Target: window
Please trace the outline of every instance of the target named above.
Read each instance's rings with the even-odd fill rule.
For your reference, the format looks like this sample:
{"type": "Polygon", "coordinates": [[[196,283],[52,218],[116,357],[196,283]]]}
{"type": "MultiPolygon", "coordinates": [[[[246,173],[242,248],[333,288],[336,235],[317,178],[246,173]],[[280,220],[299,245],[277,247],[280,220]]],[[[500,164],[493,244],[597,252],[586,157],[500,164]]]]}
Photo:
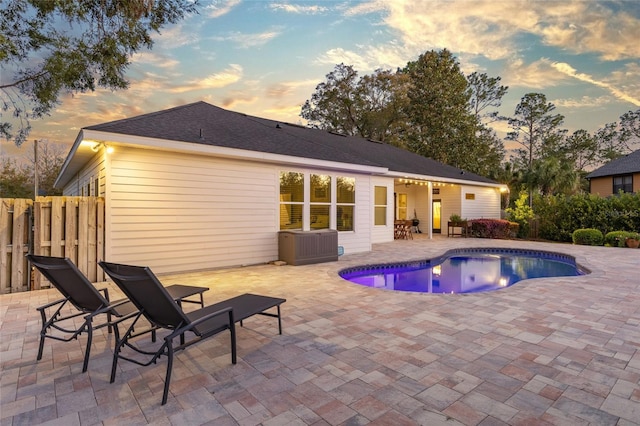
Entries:
{"type": "Polygon", "coordinates": [[[398,193],[397,196],[397,209],[396,218],[399,220],[406,220],[407,218],[407,194],[405,193],[398,193]]]}
{"type": "Polygon", "coordinates": [[[304,176],[302,173],[290,172],[280,172],[280,229],[302,229],[302,215],[304,200],[304,176]]]}
{"type": "Polygon", "coordinates": [[[633,193],[633,175],[624,175],[622,176],[613,176],[613,194],[617,194],[620,190],[626,193],[633,193]]]}
{"type": "Polygon", "coordinates": [[[386,225],[387,209],[387,188],[383,186],[374,186],[374,225],[386,225]]]}
{"type": "Polygon", "coordinates": [[[336,177],[336,203],[337,207],[336,212],[336,227],[338,231],[353,231],[353,223],[355,203],[355,178],[343,177],[336,177]]]}
{"type": "Polygon", "coordinates": [[[310,227],[313,229],[325,229],[330,227],[330,223],[331,191],[331,177],[327,175],[322,175],[310,174],[310,227]]]}

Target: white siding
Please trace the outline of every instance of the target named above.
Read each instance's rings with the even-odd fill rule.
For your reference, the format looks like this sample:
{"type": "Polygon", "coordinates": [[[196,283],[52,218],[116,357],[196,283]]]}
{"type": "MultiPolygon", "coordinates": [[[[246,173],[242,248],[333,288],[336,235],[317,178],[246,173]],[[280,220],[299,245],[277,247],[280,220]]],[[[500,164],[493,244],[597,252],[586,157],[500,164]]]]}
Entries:
{"type": "Polygon", "coordinates": [[[160,273],[206,269],[225,266],[262,263],[277,259],[277,235],[274,231],[274,225],[277,221],[277,176],[274,167],[206,157],[157,151],[128,149],[115,151],[110,157],[109,189],[107,199],[107,259],[116,262],[145,265],[160,273]]]}
{"type": "Polygon", "coordinates": [[[458,185],[447,184],[443,186],[438,186],[440,193],[441,194],[433,195],[433,199],[441,199],[441,214],[442,232],[446,232],[448,219],[453,214],[459,215],[463,218],[466,218],[462,211],[461,196],[461,187],[458,185]]]}
{"type": "MultiPolygon", "coordinates": [[[[100,150],[86,165],[77,175],[75,179],[68,183],[63,189],[63,195],[68,196],[82,196],[82,188],[87,186],[93,189],[95,180],[99,179],[98,191],[97,196],[104,196],[105,170],[104,151],[100,150]]],[[[94,197],[95,193],[86,194],[94,197]]]]}
{"type": "Polygon", "coordinates": [[[500,194],[499,189],[487,187],[467,186],[461,186],[462,218],[472,219],[489,218],[496,219],[500,219],[500,194]],[[474,200],[466,199],[467,194],[474,194],[474,200]]]}
{"type": "Polygon", "coordinates": [[[279,171],[291,171],[331,175],[334,183],[336,176],[354,177],[356,181],[356,199],[354,232],[339,232],[339,244],[349,253],[371,250],[370,176],[341,172],[337,173],[324,170],[302,169],[276,165],[168,152],[127,148],[117,149],[109,158],[106,204],[107,215],[106,224],[107,232],[106,257],[109,261],[150,266],[157,273],[179,272],[268,262],[278,259],[279,203],[279,171]]]}

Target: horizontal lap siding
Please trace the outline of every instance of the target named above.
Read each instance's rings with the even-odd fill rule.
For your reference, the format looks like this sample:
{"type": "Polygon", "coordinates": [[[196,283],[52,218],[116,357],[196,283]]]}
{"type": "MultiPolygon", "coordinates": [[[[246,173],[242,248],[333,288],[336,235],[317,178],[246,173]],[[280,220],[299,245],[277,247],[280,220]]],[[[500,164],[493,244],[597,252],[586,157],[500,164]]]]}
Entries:
{"type": "Polygon", "coordinates": [[[496,219],[500,219],[500,194],[499,190],[495,188],[485,187],[463,186],[462,189],[462,217],[469,219],[489,218],[496,219]],[[475,194],[475,199],[471,200],[466,199],[466,194],[475,194]]]}
{"type": "Polygon", "coordinates": [[[272,166],[192,155],[156,151],[127,149],[125,158],[120,158],[116,150],[110,159],[108,208],[110,240],[107,255],[110,261],[146,265],[158,273],[188,271],[227,266],[263,263],[277,259],[277,170],[272,166]]]}
{"type": "Polygon", "coordinates": [[[371,180],[369,176],[358,175],[346,173],[339,173],[340,176],[355,177],[356,181],[354,231],[339,232],[339,245],[343,247],[345,253],[351,253],[366,252],[371,250],[371,232],[373,221],[373,198],[371,180]]]}

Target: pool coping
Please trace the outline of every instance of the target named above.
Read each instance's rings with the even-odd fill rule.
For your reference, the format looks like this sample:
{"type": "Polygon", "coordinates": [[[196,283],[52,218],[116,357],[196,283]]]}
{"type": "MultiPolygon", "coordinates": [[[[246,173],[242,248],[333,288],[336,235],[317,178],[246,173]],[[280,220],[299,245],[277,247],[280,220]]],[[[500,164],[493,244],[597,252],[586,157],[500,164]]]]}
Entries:
{"type": "Polygon", "coordinates": [[[394,268],[407,268],[418,269],[440,264],[445,260],[455,255],[481,253],[496,254],[515,254],[529,256],[534,255],[539,258],[556,260],[574,265],[578,271],[580,276],[588,275],[592,273],[590,269],[577,262],[576,257],[568,254],[553,251],[532,249],[523,249],[503,247],[471,247],[469,248],[458,248],[450,249],[438,256],[427,259],[421,259],[405,261],[358,265],[340,269],[337,273],[342,279],[344,274],[362,271],[374,271],[379,269],[394,268]]]}

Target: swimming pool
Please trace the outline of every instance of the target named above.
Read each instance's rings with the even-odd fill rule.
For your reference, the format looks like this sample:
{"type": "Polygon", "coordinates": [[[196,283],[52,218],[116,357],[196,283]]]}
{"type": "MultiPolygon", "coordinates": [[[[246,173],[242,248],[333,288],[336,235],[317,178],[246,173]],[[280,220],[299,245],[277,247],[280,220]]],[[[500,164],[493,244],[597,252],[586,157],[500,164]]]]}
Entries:
{"type": "Polygon", "coordinates": [[[473,248],[450,250],[443,255],[429,260],[377,265],[367,265],[343,269],[338,273],[341,277],[354,283],[370,287],[400,291],[430,293],[470,293],[483,292],[506,288],[524,279],[548,277],[585,275],[589,271],[577,264],[574,257],[559,253],[543,251],[505,248],[473,248]]]}

